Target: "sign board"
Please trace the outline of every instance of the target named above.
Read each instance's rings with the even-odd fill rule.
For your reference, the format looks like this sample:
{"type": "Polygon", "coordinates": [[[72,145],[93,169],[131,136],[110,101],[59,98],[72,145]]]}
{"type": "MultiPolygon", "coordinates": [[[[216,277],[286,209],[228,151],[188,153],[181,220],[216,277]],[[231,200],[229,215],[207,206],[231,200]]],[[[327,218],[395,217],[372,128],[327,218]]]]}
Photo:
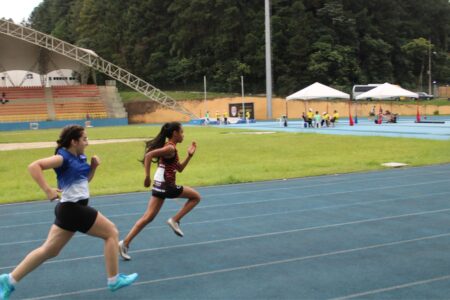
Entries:
{"type": "MultiPolygon", "coordinates": [[[[246,117],[244,116],[243,115],[243,104],[241,103],[232,103],[230,104],[229,105],[229,116],[232,118],[239,118],[243,119],[246,117]]],[[[250,114],[250,119],[254,119],[254,103],[244,103],[245,107],[245,113],[249,112],[250,114]]]]}

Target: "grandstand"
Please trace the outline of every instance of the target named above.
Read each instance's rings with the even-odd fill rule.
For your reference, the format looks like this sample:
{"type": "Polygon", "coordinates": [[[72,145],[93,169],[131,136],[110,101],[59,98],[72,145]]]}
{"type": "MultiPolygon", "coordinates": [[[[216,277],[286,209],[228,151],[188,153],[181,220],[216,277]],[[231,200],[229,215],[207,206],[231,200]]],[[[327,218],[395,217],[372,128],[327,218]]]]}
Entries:
{"type": "Polygon", "coordinates": [[[48,113],[47,104],[45,100],[45,90],[41,87],[9,87],[11,88],[0,87],[0,94],[4,95],[9,102],[6,104],[1,104],[0,109],[0,122],[11,122],[34,121],[42,121],[48,119],[48,113]]]}
{"type": "Polygon", "coordinates": [[[108,116],[104,102],[100,97],[100,93],[99,88],[95,85],[85,85],[81,86],[67,86],[51,87],[55,115],[55,119],[59,120],[64,119],[104,118],[108,117],[108,116]]]}
{"type": "Polygon", "coordinates": [[[9,102],[0,106],[0,122],[20,122],[33,121],[56,120],[71,120],[91,118],[91,119],[106,118],[109,116],[106,103],[108,99],[102,99],[99,87],[95,85],[75,85],[73,86],[57,86],[49,88],[37,87],[0,87],[0,94],[4,93],[9,102]]]}

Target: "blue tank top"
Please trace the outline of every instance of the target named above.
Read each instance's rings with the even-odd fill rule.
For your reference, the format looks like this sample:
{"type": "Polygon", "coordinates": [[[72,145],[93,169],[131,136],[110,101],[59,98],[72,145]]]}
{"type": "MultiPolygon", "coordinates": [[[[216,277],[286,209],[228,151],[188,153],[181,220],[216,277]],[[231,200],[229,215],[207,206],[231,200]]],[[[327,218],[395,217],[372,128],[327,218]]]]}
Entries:
{"type": "Polygon", "coordinates": [[[88,177],[90,170],[90,166],[87,162],[87,157],[84,155],[75,156],[64,148],[60,148],[57,152],[57,155],[63,156],[63,162],[61,166],[54,169],[57,176],[58,188],[62,190],[62,193],[60,202],[77,202],[77,201],[89,198],[88,177]]]}

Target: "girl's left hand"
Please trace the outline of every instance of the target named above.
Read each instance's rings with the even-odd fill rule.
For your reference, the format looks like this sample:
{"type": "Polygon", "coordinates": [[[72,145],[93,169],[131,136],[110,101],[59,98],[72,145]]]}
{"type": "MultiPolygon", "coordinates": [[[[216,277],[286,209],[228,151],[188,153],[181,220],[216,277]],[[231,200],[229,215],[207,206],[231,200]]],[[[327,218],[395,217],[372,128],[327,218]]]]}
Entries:
{"type": "Polygon", "coordinates": [[[97,168],[100,164],[101,162],[99,157],[95,155],[91,158],[91,168],[97,168]]]}
{"type": "Polygon", "coordinates": [[[196,148],[197,146],[195,141],[193,141],[191,145],[188,149],[188,154],[189,156],[193,156],[196,150],[196,148]]]}

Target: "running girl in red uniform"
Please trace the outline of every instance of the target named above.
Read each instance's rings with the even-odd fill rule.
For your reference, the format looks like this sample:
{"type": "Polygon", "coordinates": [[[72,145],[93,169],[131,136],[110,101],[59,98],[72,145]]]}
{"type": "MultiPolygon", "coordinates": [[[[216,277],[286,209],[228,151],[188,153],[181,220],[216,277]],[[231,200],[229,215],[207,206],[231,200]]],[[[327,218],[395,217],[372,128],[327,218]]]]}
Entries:
{"type": "Polygon", "coordinates": [[[176,172],[182,172],[189,162],[196,150],[196,143],[193,141],[188,150],[188,155],[184,161],[180,163],[176,147],[177,144],[182,142],[184,138],[184,132],[181,124],[177,122],[172,122],[164,124],[158,136],[146,143],[146,153],[143,161],[145,172],[144,186],[149,187],[151,182],[150,177],[150,170],[151,162],[155,162],[158,166],[154,176],[154,180],[152,190],[152,196],[150,200],[146,211],[142,217],[137,221],[124,240],[119,242],[119,250],[121,257],[125,260],[130,260],[131,258],[128,253],[128,249],[131,242],[147,224],[153,220],[160,210],[166,198],[187,198],[188,200],[178,213],[174,216],[168,219],[167,223],[177,236],[183,237],[183,233],[180,228],[179,224],[181,219],[195,207],[200,201],[200,194],[192,188],[187,186],[180,186],[176,185],[176,172]]]}

